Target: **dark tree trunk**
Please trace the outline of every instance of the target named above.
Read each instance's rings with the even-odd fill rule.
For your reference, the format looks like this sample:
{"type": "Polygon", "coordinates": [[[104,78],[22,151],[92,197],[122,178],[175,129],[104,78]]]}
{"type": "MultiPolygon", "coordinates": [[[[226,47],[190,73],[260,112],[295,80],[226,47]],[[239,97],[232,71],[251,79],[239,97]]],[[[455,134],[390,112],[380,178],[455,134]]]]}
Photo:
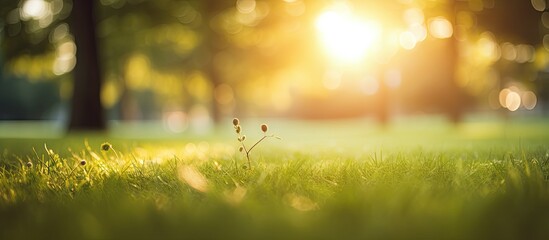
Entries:
{"type": "Polygon", "coordinates": [[[103,110],[100,99],[101,82],[97,43],[95,31],[94,8],[95,1],[77,0],[74,3],[71,15],[71,29],[74,35],[75,41],[77,48],[76,56],[77,62],[73,71],[74,83],[69,130],[102,130],[106,129],[106,123],[103,110]]]}

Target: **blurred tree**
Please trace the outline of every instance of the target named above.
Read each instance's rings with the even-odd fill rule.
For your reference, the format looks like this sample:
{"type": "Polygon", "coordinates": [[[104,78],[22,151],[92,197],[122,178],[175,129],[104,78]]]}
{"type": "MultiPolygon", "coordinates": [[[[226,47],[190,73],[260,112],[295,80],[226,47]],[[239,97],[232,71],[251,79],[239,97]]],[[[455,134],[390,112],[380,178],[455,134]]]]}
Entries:
{"type": "MultiPolygon", "coordinates": [[[[202,29],[203,39],[201,49],[201,53],[205,56],[202,63],[204,72],[211,83],[211,88],[212,92],[211,96],[215,96],[215,91],[224,81],[222,77],[222,73],[219,71],[219,67],[215,65],[214,60],[215,56],[220,53],[226,47],[228,43],[221,32],[215,31],[212,27],[212,23],[217,16],[218,18],[221,13],[229,8],[234,6],[235,1],[227,0],[203,0],[201,3],[201,7],[204,17],[204,21],[202,25],[202,29]]],[[[212,109],[212,117],[215,123],[219,123],[222,116],[220,106],[217,101],[212,101],[211,107],[212,109]]]]}
{"type": "Polygon", "coordinates": [[[71,26],[74,37],[75,43],[78,49],[76,53],[76,65],[73,71],[74,81],[74,86],[71,103],[71,113],[69,123],[69,130],[102,130],[106,129],[106,122],[100,98],[101,90],[101,73],[99,64],[97,40],[96,34],[95,7],[96,1],[75,1],[71,15],[71,26]]]}
{"type": "Polygon", "coordinates": [[[98,12],[98,35],[102,43],[101,54],[101,64],[105,70],[106,88],[112,90],[103,95],[104,104],[116,112],[113,117],[122,120],[149,119],[158,118],[166,105],[174,105],[178,108],[187,108],[196,101],[202,100],[190,96],[203,94],[195,93],[185,86],[199,68],[200,56],[196,48],[200,41],[199,27],[202,18],[195,1],[180,1],[165,0],[161,1],[104,1],[98,12]]]}
{"type": "MultiPolygon", "coordinates": [[[[62,30],[64,26],[62,21],[68,17],[72,6],[71,2],[60,0],[53,0],[49,1],[10,1],[0,4],[0,62],[1,66],[0,77],[0,87],[3,93],[1,99],[0,115],[8,119],[49,119],[53,117],[53,112],[58,109],[61,102],[60,82],[64,81],[63,72],[54,70],[60,70],[58,62],[60,53],[56,47],[65,43],[65,56],[62,70],[72,69],[71,62],[72,43],[71,36],[62,30]],[[53,34],[54,30],[60,26],[58,34],[53,34]]],[[[56,114],[55,118],[63,117],[62,114],[56,114]]]]}
{"type": "Polygon", "coordinates": [[[535,10],[532,6],[533,1],[513,0],[507,1],[495,1],[492,6],[477,9],[476,14],[478,21],[479,28],[492,32],[500,41],[506,41],[536,45],[540,44],[542,37],[540,33],[540,21],[541,13],[535,10]]]}
{"type": "MultiPolygon", "coordinates": [[[[106,127],[100,100],[100,93],[101,85],[95,35],[94,8],[95,1],[75,1],[74,8],[71,1],[55,0],[50,1],[34,0],[24,0],[6,5],[2,8],[8,23],[6,34],[7,38],[2,42],[3,50],[8,68],[21,79],[30,79],[34,81],[41,81],[49,79],[62,79],[64,74],[74,69],[74,87],[70,117],[68,126],[69,130],[78,130],[87,129],[100,130],[106,127]],[[71,26],[74,35],[70,34],[67,25],[62,21],[71,15],[71,26]]],[[[34,99],[37,102],[45,103],[55,98],[48,97],[44,99],[34,99]]]]}
{"type": "MultiPolygon", "coordinates": [[[[208,109],[214,122],[233,114],[245,115],[286,114],[296,116],[359,116],[369,113],[376,114],[381,123],[387,122],[398,98],[405,111],[444,112],[455,122],[472,103],[467,94],[474,91],[477,97],[485,93],[476,90],[482,81],[460,82],[460,74],[473,72],[477,79],[484,79],[493,67],[493,57],[479,65],[476,61],[479,56],[463,56],[483,41],[495,46],[502,41],[536,44],[540,41],[538,29],[525,27],[539,23],[539,15],[534,22],[529,1],[436,0],[392,1],[274,0],[106,0],[86,2],[65,0],[19,0],[0,5],[0,14],[6,22],[0,24],[2,51],[7,69],[18,79],[54,79],[61,98],[69,99],[73,88],[70,129],[105,128],[102,106],[110,110],[110,117],[124,120],[141,119],[157,119],[172,111],[180,111],[190,117],[193,108],[208,109]],[[376,20],[383,24],[384,31],[399,49],[399,31],[410,31],[403,16],[406,10],[420,10],[421,26],[427,38],[418,42],[410,49],[397,50],[390,61],[378,54],[358,64],[359,70],[348,71],[324,54],[315,26],[315,20],[332,5],[347,4],[358,17],[376,20]],[[447,18],[452,24],[454,36],[437,40],[429,34],[428,22],[435,17],[447,18]],[[402,70],[402,87],[387,86],[386,72],[402,70]],[[456,40],[463,27],[459,21],[464,15],[469,22],[469,38],[456,40]],[[340,75],[335,88],[325,87],[330,70],[340,75]],[[363,91],[367,86],[369,78],[375,78],[374,92],[363,91]],[[63,21],[72,12],[70,26],[63,21]],[[512,19],[523,19],[527,22],[511,20],[504,14],[512,14],[512,19]],[[70,71],[76,76],[72,82],[70,71]]],[[[487,83],[485,88],[495,88],[487,83]]],[[[377,48],[387,47],[381,43],[377,48]]]]}

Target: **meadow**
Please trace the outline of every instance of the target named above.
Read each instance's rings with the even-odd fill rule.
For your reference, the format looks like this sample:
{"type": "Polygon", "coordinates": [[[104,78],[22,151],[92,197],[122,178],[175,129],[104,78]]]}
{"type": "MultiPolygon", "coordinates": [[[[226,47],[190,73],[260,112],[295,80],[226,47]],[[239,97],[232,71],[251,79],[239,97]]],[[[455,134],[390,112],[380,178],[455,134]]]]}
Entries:
{"type": "Polygon", "coordinates": [[[549,239],[549,121],[540,117],[518,118],[503,120],[491,117],[466,119],[464,123],[454,126],[443,119],[415,117],[396,120],[384,129],[365,119],[314,122],[267,119],[241,119],[248,147],[263,135],[259,127],[262,122],[269,123],[269,132],[283,139],[269,138],[259,144],[250,154],[252,166],[248,167],[230,120],[207,134],[156,134],[159,130],[149,126],[117,127],[106,133],[78,133],[55,135],[47,130],[0,125],[0,239],[549,239]],[[21,137],[25,129],[38,130],[37,137],[21,137]]]}

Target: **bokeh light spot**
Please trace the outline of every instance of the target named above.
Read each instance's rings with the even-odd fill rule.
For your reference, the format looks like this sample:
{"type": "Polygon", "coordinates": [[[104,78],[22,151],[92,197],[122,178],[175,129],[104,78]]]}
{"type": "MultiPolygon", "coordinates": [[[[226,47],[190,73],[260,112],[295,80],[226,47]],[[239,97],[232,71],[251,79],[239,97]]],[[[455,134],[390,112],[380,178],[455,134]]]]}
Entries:
{"type": "Polygon", "coordinates": [[[544,0],[531,0],[532,7],[537,11],[543,12],[546,8],[546,1],[544,0]]]}
{"type": "Polygon", "coordinates": [[[502,50],[502,55],[503,59],[510,61],[515,61],[515,60],[517,56],[517,51],[514,45],[508,42],[506,42],[501,45],[502,50]]]}
{"type": "Polygon", "coordinates": [[[414,34],[408,31],[404,31],[406,32],[402,32],[399,37],[399,41],[402,48],[409,50],[413,49],[416,45],[417,42],[415,37],[414,34]]]}
{"type": "Polygon", "coordinates": [[[451,23],[446,18],[442,17],[436,17],[429,20],[429,31],[432,36],[436,38],[443,39],[450,38],[453,34],[453,28],[451,23]]]}
{"type": "Polygon", "coordinates": [[[182,111],[175,111],[171,112],[168,112],[164,114],[164,119],[165,127],[171,132],[176,133],[180,133],[184,131],[185,131],[188,126],[188,123],[186,114],[182,111]]]}
{"type": "Polygon", "coordinates": [[[419,8],[410,8],[405,11],[403,17],[407,24],[412,25],[420,25],[424,23],[424,15],[423,11],[419,8]]]}
{"type": "Polygon", "coordinates": [[[541,20],[544,27],[549,29],[549,12],[544,12],[542,15],[541,20]]]}
{"type": "Polygon", "coordinates": [[[42,0],[26,0],[22,7],[21,16],[23,20],[35,19],[36,20],[45,18],[49,13],[49,3],[42,0]]]}
{"type": "Polygon", "coordinates": [[[505,100],[506,107],[511,111],[517,111],[521,104],[521,100],[520,95],[516,92],[512,91],[508,93],[505,100]]]}
{"type": "Polygon", "coordinates": [[[427,35],[427,30],[425,26],[423,25],[413,25],[409,27],[409,31],[414,35],[416,42],[420,42],[426,39],[427,35]]]}
{"type": "Polygon", "coordinates": [[[519,44],[517,47],[517,55],[516,62],[520,63],[533,62],[535,58],[535,49],[533,46],[525,44],[519,44]]]}
{"type": "Polygon", "coordinates": [[[101,101],[102,105],[106,108],[110,108],[114,106],[117,102],[118,101],[120,96],[119,92],[119,88],[116,79],[111,77],[111,79],[107,80],[103,85],[101,91],[101,101]]]}
{"type": "Polygon", "coordinates": [[[241,13],[250,13],[254,11],[256,6],[256,1],[254,0],[237,0],[236,4],[237,10],[241,13]]]}
{"type": "Polygon", "coordinates": [[[501,55],[501,49],[500,51],[499,46],[496,42],[495,38],[491,32],[483,32],[481,35],[479,41],[478,39],[479,54],[489,61],[495,61],[499,59],[501,55]]]}
{"type": "Polygon", "coordinates": [[[506,101],[507,95],[512,91],[507,88],[503,89],[499,92],[499,102],[502,107],[507,108],[507,104],[506,101]]]}
{"type": "Polygon", "coordinates": [[[535,108],[537,104],[537,97],[534,92],[530,91],[527,91],[522,94],[522,103],[525,108],[529,110],[531,110],[535,108]]]}

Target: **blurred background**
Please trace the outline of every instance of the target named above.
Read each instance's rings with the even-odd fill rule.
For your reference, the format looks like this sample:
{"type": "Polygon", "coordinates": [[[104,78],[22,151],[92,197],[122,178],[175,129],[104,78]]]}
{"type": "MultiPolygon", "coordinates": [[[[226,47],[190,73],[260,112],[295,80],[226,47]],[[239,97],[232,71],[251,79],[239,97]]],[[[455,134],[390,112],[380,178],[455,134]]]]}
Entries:
{"type": "Polygon", "coordinates": [[[467,115],[490,114],[506,119],[516,116],[541,116],[547,114],[549,95],[549,9],[545,0],[213,0],[117,0],[80,1],[59,0],[3,0],[0,6],[0,121],[49,120],[69,130],[105,129],[116,123],[159,122],[170,132],[179,133],[192,129],[207,130],[221,120],[234,117],[312,119],[371,118],[384,125],[399,116],[420,115],[442,116],[450,122],[459,124],[467,115]]]}

